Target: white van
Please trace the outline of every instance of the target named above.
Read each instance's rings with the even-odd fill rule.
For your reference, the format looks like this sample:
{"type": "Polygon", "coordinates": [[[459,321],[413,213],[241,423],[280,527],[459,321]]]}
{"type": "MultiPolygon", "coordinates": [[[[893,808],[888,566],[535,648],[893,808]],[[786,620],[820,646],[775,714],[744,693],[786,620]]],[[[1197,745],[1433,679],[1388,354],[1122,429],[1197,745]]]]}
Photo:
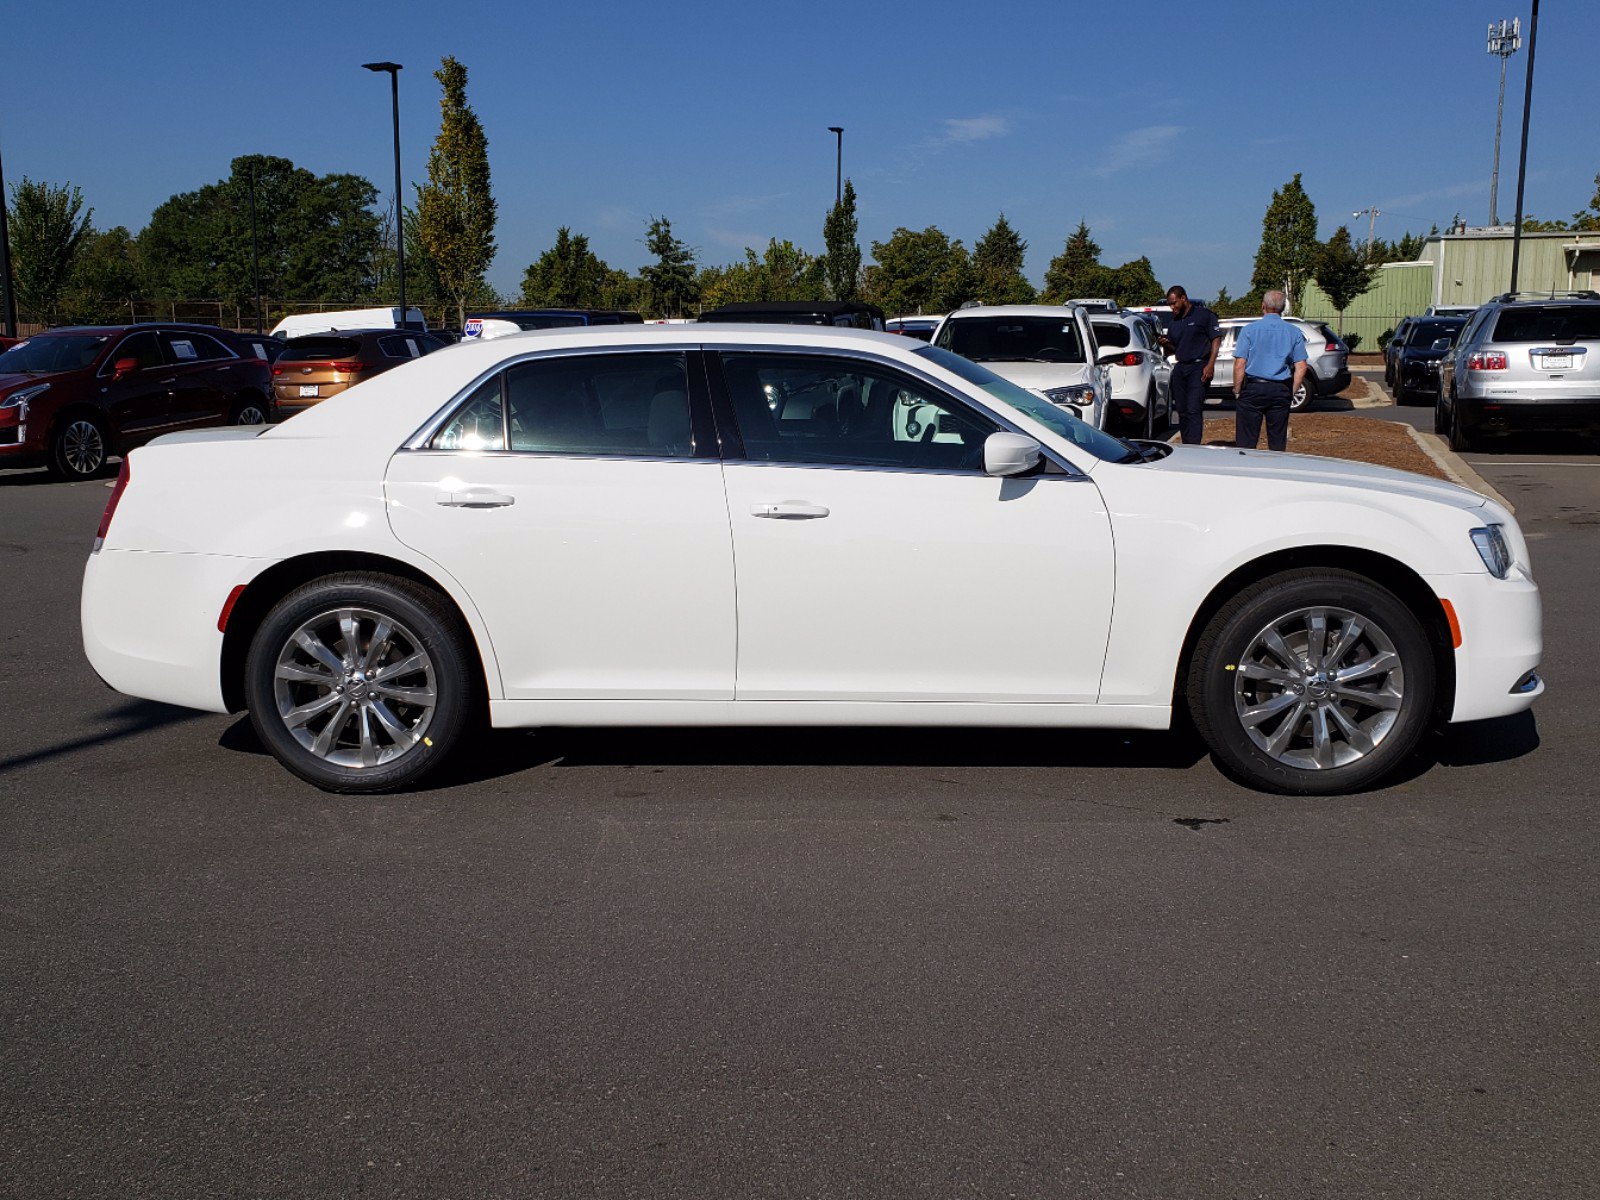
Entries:
{"type": "Polygon", "coordinates": [[[404,328],[420,331],[426,331],[425,317],[421,309],[410,306],[403,321],[400,307],[388,307],[295,314],[287,316],[270,331],[272,336],[283,339],[342,330],[404,328]]]}

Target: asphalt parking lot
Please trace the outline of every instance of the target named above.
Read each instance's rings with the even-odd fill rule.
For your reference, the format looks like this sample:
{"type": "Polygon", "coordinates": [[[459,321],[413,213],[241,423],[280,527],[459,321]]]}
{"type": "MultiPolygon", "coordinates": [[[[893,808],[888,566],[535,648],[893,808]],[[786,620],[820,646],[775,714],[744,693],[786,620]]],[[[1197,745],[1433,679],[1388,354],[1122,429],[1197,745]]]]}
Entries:
{"type": "MultiPolygon", "coordinates": [[[[1519,509],[1545,596],[1548,694],[1530,717],[1454,729],[1385,791],[1296,802],[1240,790],[1180,736],[972,731],[686,731],[502,734],[438,789],[400,798],[332,798],[297,782],[260,751],[247,724],[118,697],[96,682],[79,649],[76,587],[106,488],[0,472],[2,947],[0,959],[0,1193],[16,1197],[255,1196],[1554,1196],[1590,1193],[1600,1169],[1600,945],[1596,881],[1600,703],[1591,666],[1600,541],[1600,459],[1533,451],[1468,457],[1519,509]]],[[[1428,413],[1365,409],[1351,420],[1428,413]]]]}

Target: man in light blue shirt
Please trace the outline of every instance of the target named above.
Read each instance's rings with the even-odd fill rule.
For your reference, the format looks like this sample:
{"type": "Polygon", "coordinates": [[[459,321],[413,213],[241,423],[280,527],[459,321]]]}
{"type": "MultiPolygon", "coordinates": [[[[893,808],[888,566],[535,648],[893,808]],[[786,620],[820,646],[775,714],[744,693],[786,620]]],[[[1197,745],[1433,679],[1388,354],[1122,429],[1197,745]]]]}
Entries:
{"type": "Polygon", "coordinates": [[[1298,327],[1282,320],[1287,298],[1282,291],[1267,291],[1262,298],[1262,318],[1241,329],[1235,344],[1233,388],[1236,399],[1236,446],[1255,450],[1265,420],[1269,451],[1286,450],[1291,398],[1302,383],[1307,366],[1305,339],[1298,327]]]}

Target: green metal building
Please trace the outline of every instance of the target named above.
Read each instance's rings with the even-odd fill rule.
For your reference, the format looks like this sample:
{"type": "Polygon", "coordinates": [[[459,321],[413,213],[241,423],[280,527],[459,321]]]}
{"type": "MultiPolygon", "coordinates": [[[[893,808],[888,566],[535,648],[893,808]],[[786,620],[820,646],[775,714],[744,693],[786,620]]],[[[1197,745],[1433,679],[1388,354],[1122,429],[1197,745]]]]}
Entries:
{"type": "MultiPolygon", "coordinates": [[[[1343,316],[1343,332],[1360,336],[1359,351],[1376,352],[1381,334],[1392,329],[1401,318],[1423,312],[1429,305],[1478,305],[1509,288],[1512,235],[1510,227],[1473,228],[1427,238],[1418,262],[1385,264],[1379,271],[1373,289],[1353,302],[1343,316]]],[[[1600,232],[1523,233],[1519,264],[1519,291],[1600,290],[1600,232]]],[[[1303,295],[1300,316],[1338,326],[1339,318],[1326,294],[1312,282],[1303,295]]]]}

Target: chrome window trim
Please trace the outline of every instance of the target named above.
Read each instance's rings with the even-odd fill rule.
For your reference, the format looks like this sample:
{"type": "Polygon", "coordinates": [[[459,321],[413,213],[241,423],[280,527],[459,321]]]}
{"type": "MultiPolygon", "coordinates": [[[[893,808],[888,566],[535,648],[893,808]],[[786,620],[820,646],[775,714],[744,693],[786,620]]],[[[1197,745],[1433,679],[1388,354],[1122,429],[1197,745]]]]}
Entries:
{"type": "Polygon", "coordinates": [[[524,459],[553,459],[609,462],[622,461],[701,464],[721,466],[721,459],[701,456],[666,456],[631,454],[609,454],[567,451],[477,450],[423,447],[408,452],[428,456],[524,459]]]}
{"type": "MultiPolygon", "coordinates": [[[[582,457],[602,459],[640,458],[649,456],[595,455],[576,456],[546,451],[465,451],[430,447],[428,443],[490,377],[524,363],[552,358],[628,354],[757,353],[856,358],[912,376],[941,394],[952,395],[950,386],[916,366],[867,350],[757,343],[723,343],[711,338],[693,343],[589,346],[529,351],[501,360],[477,374],[402,443],[396,452],[452,454],[490,454],[527,456],[582,457]]],[[[735,459],[668,456],[664,461],[755,462],[773,466],[805,466],[812,469],[852,469],[951,473],[935,468],[899,468],[820,463],[812,464],[774,463],[746,458],[735,459]]],[[[980,411],[1006,431],[1032,436],[995,408],[961,390],[952,397],[980,411]]],[[[1065,477],[1088,480],[1089,475],[1051,447],[1040,443],[1044,457],[1062,471],[1065,477]]],[[[981,470],[954,473],[992,478],[981,470]]],[[[1063,477],[1039,475],[1027,478],[1063,477]]]]}

